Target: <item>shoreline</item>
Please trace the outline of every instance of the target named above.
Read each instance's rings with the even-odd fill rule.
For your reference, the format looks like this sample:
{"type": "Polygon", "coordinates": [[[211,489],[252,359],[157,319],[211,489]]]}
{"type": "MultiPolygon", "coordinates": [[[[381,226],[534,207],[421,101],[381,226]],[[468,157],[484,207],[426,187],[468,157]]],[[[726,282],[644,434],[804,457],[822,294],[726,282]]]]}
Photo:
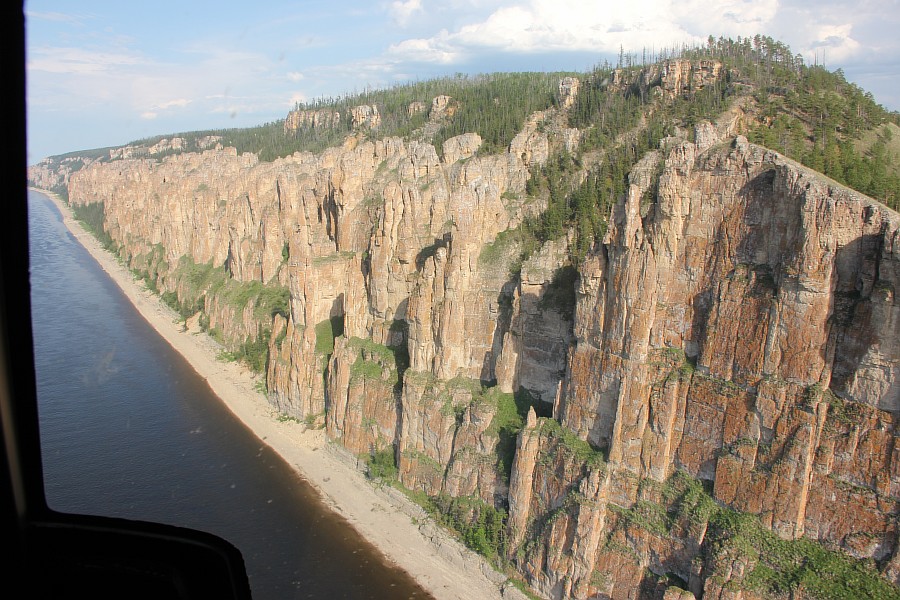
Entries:
{"type": "Polygon", "coordinates": [[[134,278],[132,273],[74,219],[71,209],[54,193],[36,188],[27,188],[48,197],[60,211],[67,229],[111,278],[152,328],[174,348],[208,384],[220,401],[263,443],[271,448],[317,491],[320,499],[328,508],[342,517],[384,556],[386,561],[407,572],[427,592],[437,600],[466,600],[474,598],[526,598],[508,580],[506,576],[494,570],[483,558],[467,548],[447,531],[435,524],[423,509],[391,486],[375,486],[357,466],[356,458],[326,437],[324,430],[308,429],[301,423],[277,420],[278,414],[256,387],[259,377],[242,364],[217,360],[220,345],[195,326],[182,325],[179,315],[134,278]]]}

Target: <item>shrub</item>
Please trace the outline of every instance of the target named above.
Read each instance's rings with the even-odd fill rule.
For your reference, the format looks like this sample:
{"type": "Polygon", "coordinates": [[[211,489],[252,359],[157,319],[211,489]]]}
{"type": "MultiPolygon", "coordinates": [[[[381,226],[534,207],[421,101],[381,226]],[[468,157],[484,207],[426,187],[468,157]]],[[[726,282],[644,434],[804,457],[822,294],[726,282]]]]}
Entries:
{"type": "Polygon", "coordinates": [[[396,479],[398,472],[395,457],[394,449],[392,446],[378,451],[369,456],[367,473],[369,478],[374,479],[392,480],[396,479]]]}
{"type": "Polygon", "coordinates": [[[343,335],[344,324],[344,320],[343,316],[336,316],[324,320],[318,323],[315,328],[316,336],[316,352],[321,355],[330,356],[334,351],[334,342],[335,338],[343,335]]]}

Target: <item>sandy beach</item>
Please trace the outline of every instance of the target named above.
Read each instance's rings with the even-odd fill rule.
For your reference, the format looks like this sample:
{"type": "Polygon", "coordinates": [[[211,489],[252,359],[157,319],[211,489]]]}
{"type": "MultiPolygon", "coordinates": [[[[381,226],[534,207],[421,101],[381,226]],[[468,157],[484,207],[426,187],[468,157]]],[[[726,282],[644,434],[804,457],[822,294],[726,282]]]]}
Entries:
{"type": "Polygon", "coordinates": [[[479,556],[468,549],[443,529],[433,524],[422,509],[392,487],[374,485],[357,466],[355,458],[327,438],[323,430],[311,430],[294,421],[281,421],[264,396],[255,387],[259,377],[241,364],[216,360],[222,347],[194,326],[186,328],[177,314],[149,290],[73,218],[71,211],[56,195],[43,190],[34,190],[52,199],[63,215],[65,225],[117,284],[151,326],[205,378],[214,392],[234,415],[275,451],[318,491],[324,503],[344,518],[392,562],[410,574],[437,599],[521,598],[525,597],[479,556]]]}

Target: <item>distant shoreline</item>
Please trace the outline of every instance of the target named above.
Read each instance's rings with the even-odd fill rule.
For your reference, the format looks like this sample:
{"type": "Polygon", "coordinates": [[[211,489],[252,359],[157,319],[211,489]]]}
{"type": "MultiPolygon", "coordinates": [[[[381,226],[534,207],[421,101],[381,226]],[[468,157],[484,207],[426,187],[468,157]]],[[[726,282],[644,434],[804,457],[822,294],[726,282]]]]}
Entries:
{"type": "Polygon", "coordinates": [[[221,346],[197,328],[186,328],[179,320],[179,315],[134,278],[133,274],[76,221],[71,210],[56,193],[29,186],[34,191],[48,197],[61,212],[65,226],[123,292],[138,312],[206,381],[225,406],[263,442],[273,449],[318,491],[323,502],[347,521],[394,564],[405,571],[438,600],[458,600],[524,597],[483,559],[426,518],[424,511],[391,487],[374,487],[355,466],[352,457],[327,439],[323,430],[308,430],[304,425],[291,421],[279,421],[275,410],[255,387],[259,377],[240,363],[217,361],[221,346]]]}

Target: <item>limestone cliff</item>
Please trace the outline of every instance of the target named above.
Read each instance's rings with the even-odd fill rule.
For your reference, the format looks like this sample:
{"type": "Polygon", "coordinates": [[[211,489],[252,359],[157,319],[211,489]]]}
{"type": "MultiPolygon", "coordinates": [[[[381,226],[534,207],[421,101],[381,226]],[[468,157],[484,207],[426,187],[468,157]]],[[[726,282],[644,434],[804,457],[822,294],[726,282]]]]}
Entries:
{"type": "MultiPolygon", "coordinates": [[[[268,348],[264,369],[269,400],[278,411],[325,431],[355,454],[393,453],[402,484],[430,496],[470,497],[508,511],[503,553],[534,589],[550,598],[667,597],[751,598],[777,594],[771,556],[826,556],[831,571],[877,568],[876,581],[900,581],[898,511],[900,464],[895,463],[895,418],[900,408],[900,318],[895,297],[900,281],[900,215],[734,133],[742,120],[699,124],[694,135],[669,138],[632,167],[626,192],[612,207],[605,236],[583,258],[573,259],[571,232],[523,256],[520,225],[548,202],[546,195],[526,193],[526,181],[557,154],[576,151],[584,134],[564,121],[582,86],[568,77],[560,85],[558,106],[531,116],[504,153],[486,155],[479,134],[469,133],[444,141],[440,155],[428,139],[374,138],[381,116],[376,106],[362,106],[347,117],[325,112],[291,113],[284,128],[334,127],[345,117],[362,129],[321,154],[299,153],[270,162],[222,146],[158,158],[139,152],[51,173],[46,164],[32,173],[36,185],[65,181],[73,205],[103,204],[104,226],[124,260],[187,314],[200,313],[201,323],[235,353],[268,348]]],[[[618,72],[608,84],[666,102],[720,80],[723,69],[718,61],[672,61],[630,76],[618,72]]],[[[459,109],[455,99],[440,95],[432,98],[428,132],[459,109]]],[[[421,101],[408,112],[425,112],[421,101]]]]}
{"type": "Polygon", "coordinates": [[[785,539],[808,538],[884,565],[897,553],[898,471],[894,448],[900,330],[895,295],[898,284],[900,215],[739,137],[707,148],[684,142],[675,145],[666,158],[655,203],[643,218],[640,205],[645,187],[634,177],[626,198],[614,208],[605,242],[580,265],[573,346],[554,415],[565,429],[603,451],[604,469],[576,465],[557,470],[559,481],[548,486],[545,462],[558,454],[554,436],[535,421],[521,434],[510,494],[511,523],[517,539],[533,536],[518,563],[535,585],[551,597],[631,596],[649,591],[646,569],[660,577],[673,573],[698,595],[718,597],[722,586],[739,590],[757,566],[751,556],[739,571],[725,567],[700,530],[710,522],[682,523],[672,478],[685,475],[710,483],[711,498],[723,506],[759,515],[763,525],[785,539]],[[652,490],[670,485],[670,498],[652,490]]]}
{"type": "MultiPolygon", "coordinates": [[[[486,432],[497,404],[484,398],[479,381],[492,381],[505,323],[498,320],[509,277],[505,259],[485,267],[478,262],[482,248],[523,218],[522,203],[509,199],[523,194],[529,167],[547,159],[547,136],[532,126],[509,154],[477,157],[480,138],[472,133],[445,141],[443,160],[430,144],[393,138],[367,142],[355,136],[317,156],[300,153],[268,164],[228,148],[170,156],[162,160],[123,159],[85,167],[69,184],[72,204],[103,203],[106,228],[124,258],[165,295],[204,313],[201,321],[234,351],[264,335],[270,348],[266,374],[269,399],[280,412],[306,422],[324,424],[329,434],[357,453],[395,448],[403,480],[413,487],[421,476],[407,459],[412,455],[440,466],[424,488],[428,493],[477,494],[492,503],[505,486],[495,470],[497,433],[486,432]],[[239,295],[215,278],[224,277],[239,287],[258,284],[289,290],[289,308],[280,314],[261,312],[259,301],[234,305],[239,295]],[[480,467],[462,459],[475,445],[483,456],[480,467]],[[452,379],[471,392],[463,395],[450,391],[452,379]],[[452,394],[454,407],[447,412],[446,395],[452,394]],[[434,380],[437,387],[413,383],[434,380]]],[[[444,97],[434,104],[444,111],[450,100],[444,97]]]]}

